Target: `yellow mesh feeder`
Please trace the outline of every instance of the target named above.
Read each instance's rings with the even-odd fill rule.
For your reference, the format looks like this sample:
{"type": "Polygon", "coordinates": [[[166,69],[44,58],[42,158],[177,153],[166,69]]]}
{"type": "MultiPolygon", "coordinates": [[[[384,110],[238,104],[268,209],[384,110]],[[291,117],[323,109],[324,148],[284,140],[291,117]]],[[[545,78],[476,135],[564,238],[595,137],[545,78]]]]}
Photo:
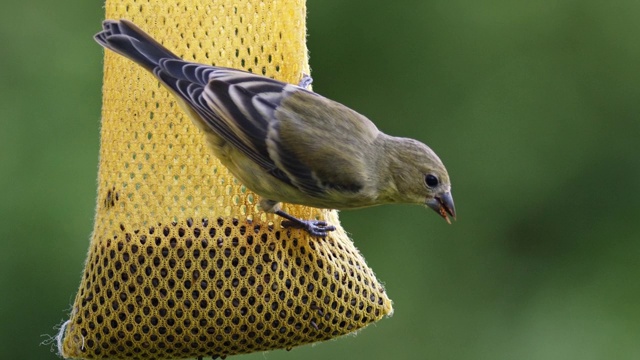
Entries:
{"type": "MultiPolygon", "coordinates": [[[[284,349],[334,338],[357,330],[392,313],[391,303],[379,281],[339,224],[337,212],[284,204],[286,211],[300,218],[325,220],[338,228],[325,238],[312,238],[303,230],[281,228],[279,217],[259,211],[257,196],[235,180],[206,147],[203,136],[154,77],[130,61],[107,50],[105,54],[101,141],[97,209],[94,229],[83,277],[69,318],[59,336],[59,352],[66,358],[172,359],[223,356],[275,349],[284,349]]],[[[127,0],[106,0],[106,17],[112,19],[128,18],[182,58],[208,64],[243,69],[295,84],[308,72],[306,37],[304,0],[267,1],[223,0],[141,1],[127,0]]]]}

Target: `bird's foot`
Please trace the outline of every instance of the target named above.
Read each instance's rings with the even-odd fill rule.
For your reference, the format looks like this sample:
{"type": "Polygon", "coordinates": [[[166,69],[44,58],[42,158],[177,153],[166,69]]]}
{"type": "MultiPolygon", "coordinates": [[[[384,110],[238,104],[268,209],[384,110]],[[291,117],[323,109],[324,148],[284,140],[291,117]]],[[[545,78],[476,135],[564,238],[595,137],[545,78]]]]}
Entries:
{"type": "Polygon", "coordinates": [[[306,89],[311,85],[313,81],[312,77],[306,74],[303,74],[303,76],[298,85],[300,87],[306,89]]]}
{"type": "Polygon", "coordinates": [[[326,237],[330,231],[334,231],[336,229],[335,226],[329,225],[327,222],[323,221],[301,220],[299,218],[298,221],[292,221],[286,220],[282,222],[282,227],[301,229],[305,230],[310,235],[316,237],[326,237]]]}
{"type": "Polygon", "coordinates": [[[288,220],[282,221],[282,226],[288,228],[304,229],[309,235],[316,237],[326,237],[328,234],[328,232],[336,230],[335,226],[331,225],[324,221],[316,220],[304,220],[296,218],[281,210],[280,210],[275,213],[288,220]]]}

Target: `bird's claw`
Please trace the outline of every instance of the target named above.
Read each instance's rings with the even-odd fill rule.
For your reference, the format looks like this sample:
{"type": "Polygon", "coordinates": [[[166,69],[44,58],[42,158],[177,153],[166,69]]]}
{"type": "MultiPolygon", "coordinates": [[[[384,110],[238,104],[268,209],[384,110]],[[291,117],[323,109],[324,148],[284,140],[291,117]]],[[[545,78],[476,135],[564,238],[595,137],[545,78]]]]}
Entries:
{"type": "Polygon", "coordinates": [[[303,220],[295,221],[286,220],[281,223],[283,227],[300,229],[304,230],[312,236],[317,237],[326,237],[328,234],[328,232],[336,230],[335,226],[331,225],[324,221],[307,220],[303,220]]]}
{"type": "Polygon", "coordinates": [[[282,210],[276,210],[275,213],[287,220],[282,221],[282,226],[286,228],[293,228],[305,230],[309,235],[317,237],[326,237],[328,232],[336,230],[335,226],[329,225],[326,221],[318,220],[303,220],[295,217],[287,213],[282,210]]]}

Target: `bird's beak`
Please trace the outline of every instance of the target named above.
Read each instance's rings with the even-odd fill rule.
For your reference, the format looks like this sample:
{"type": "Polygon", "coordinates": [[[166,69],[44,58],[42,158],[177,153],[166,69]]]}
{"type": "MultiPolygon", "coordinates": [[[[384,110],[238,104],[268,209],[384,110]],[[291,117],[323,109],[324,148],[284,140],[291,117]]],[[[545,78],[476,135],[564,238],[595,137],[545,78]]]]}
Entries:
{"type": "Polygon", "coordinates": [[[435,211],[441,216],[450,224],[450,220],[448,216],[449,215],[455,220],[456,216],[454,204],[452,196],[450,192],[446,192],[433,198],[426,201],[426,205],[435,211]]]}

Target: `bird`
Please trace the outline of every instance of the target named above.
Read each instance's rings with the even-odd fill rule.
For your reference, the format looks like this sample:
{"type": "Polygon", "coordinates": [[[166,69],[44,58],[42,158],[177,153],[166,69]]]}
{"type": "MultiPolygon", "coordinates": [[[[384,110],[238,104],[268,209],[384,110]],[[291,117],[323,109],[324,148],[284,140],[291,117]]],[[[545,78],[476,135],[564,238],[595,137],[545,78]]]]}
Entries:
{"type": "Polygon", "coordinates": [[[299,84],[291,84],[237,69],[207,65],[183,60],[128,20],[104,20],[101,31],[94,36],[98,44],[133,61],[154,75],[175,97],[178,103],[204,135],[209,149],[232,174],[249,189],[258,195],[260,209],[284,218],[281,226],[305,230],[312,237],[325,237],[336,227],[324,221],[299,219],[282,210],[282,202],[318,208],[345,210],[385,204],[418,204],[431,208],[448,222],[456,216],[449,175],[443,163],[432,149],[418,140],[388,135],[378,129],[371,120],[344,105],[309,90],[312,77],[302,74],[299,84]]]}

